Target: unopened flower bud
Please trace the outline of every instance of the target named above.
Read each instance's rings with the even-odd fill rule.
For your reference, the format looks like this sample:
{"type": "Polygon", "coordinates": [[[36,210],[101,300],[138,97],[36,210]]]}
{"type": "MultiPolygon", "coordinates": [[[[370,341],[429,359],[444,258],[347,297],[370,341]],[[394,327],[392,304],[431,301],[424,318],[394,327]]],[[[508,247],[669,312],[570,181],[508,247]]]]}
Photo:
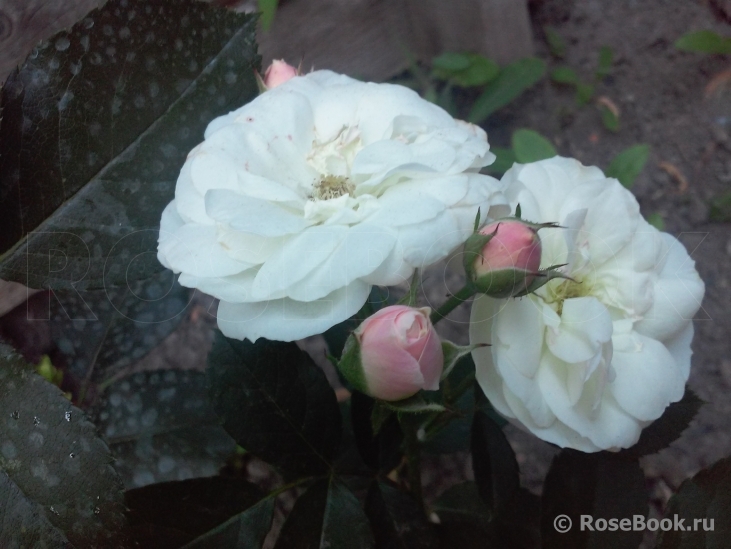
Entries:
{"type": "Polygon", "coordinates": [[[263,82],[266,89],[271,89],[282,84],[287,81],[299,75],[299,72],[297,68],[288,64],[283,60],[273,60],[272,64],[265,70],[263,82]]]}
{"type": "Polygon", "coordinates": [[[516,218],[512,218],[494,222],[487,225],[468,239],[465,248],[465,266],[468,276],[477,291],[498,298],[510,297],[523,292],[533,281],[539,273],[541,258],[541,243],[537,231],[540,227],[516,218]]]}
{"type": "Polygon", "coordinates": [[[394,305],[382,309],[365,320],[354,332],[347,342],[339,366],[342,373],[355,388],[375,398],[388,401],[396,401],[410,397],[420,390],[437,390],[444,365],[444,356],[440,340],[429,318],[430,308],[416,308],[400,305],[394,305]]]}

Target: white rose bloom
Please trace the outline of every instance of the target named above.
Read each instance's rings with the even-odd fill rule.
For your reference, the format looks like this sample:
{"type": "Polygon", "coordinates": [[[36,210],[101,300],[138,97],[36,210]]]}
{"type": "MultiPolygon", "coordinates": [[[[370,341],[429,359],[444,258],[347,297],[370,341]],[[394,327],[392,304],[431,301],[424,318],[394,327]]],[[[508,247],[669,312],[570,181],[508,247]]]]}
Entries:
{"type": "Polygon", "coordinates": [[[293,340],[319,333],[355,314],[367,299],[372,285],[392,285],[409,279],[414,270],[439,261],[469,236],[478,207],[485,218],[491,206],[505,204],[499,181],[477,172],[495,159],[481,128],[456,120],[409,89],[396,85],[365,83],[324,70],[288,80],[234,112],[210,122],[203,142],[191,151],[179,177],[174,199],[164,210],[161,221],[158,256],[163,265],[180,274],[179,282],[219,298],[218,325],[229,338],[293,340]]]}
{"type": "Polygon", "coordinates": [[[616,179],[608,179],[597,167],[585,167],[573,159],[556,157],[545,161],[515,166],[504,175],[505,192],[513,207],[520,203],[523,218],[535,222],[558,221],[565,229],[547,229],[540,231],[543,249],[541,268],[566,263],[563,272],[575,280],[555,279],[530,296],[509,301],[479,297],[473,304],[470,329],[471,343],[492,343],[473,353],[480,385],[495,408],[511,422],[554,444],[589,452],[626,448],[636,444],[642,429],[660,416],[668,405],[682,398],[691,363],[692,318],[700,306],[705,287],[684,247],[674,237],[656,230],[641,217],[636,199],[616,179]]]}

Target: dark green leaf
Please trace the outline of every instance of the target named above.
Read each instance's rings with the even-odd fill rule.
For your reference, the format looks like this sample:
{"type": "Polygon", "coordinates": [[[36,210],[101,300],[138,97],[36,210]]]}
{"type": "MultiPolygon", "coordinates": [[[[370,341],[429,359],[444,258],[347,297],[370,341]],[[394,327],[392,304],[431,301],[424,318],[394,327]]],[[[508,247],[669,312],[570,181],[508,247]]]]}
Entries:
{"type": "Polygon", "coordinates": [[[619,129],[619,117],[610,109],[605,105],[600,105],[599,107],[601,114],[603,124],[605,128],[613,132],[617,132],[619,129]]]}
{"type": "Polygon", "coordinates": [[[210,395],[216,411],[222,419],[224,427],[242,447],[272,464],[295,474],[308,474],[322,472],[329,468],[339,446],[341,437],[341,418],[335,394],[321,369],[316,366],[310,357],[293,343],[274,342],[260,339],[255,343],[227,339],[217,331],[207,370],[210,395]]]}
{"type": "Polygon", "coordinates": [[[576,87],[576,102],[578,106],[582,106],[587,104],[591,99],[594,93],[594,87],[591,85],[582,83],[578,83],[576,87]]]}
{"type": "Polygon", "coordinates": [[[606,171],[606,176],[615,178],[619,180],[621,184],[627,188],[631,188],[634,184],[635,180],[642,170],[648,158],[650,147],[646,144],[638,144],[622,151],[613,159],[606,171]]]}
{"type": "Polygon", "coordinates": [[[211,548],[222,549],[260,549],[271,527],[275,501],[274,497],[267,497],[245,511],[233,517],[220,526],[212,530],[186,545],[182,549],[207,549],[211,548]]]}
{"type": "Polygon", "coordinates": [[[455,73],[451,78],[452,82],[458,86],[467,87],[482,86],[492,81],[498,76],[500,69],[496,62],[483,56],[474,54],[470,54],[470,63],[469,67],[462,71],[455,73]]]}
{"type": "Polygon", "coordinates": [[[183,317],[190,300],[189,290],[180,286],[171,271],[165,271],[149,279],[106,290],[90,291],[59,290],[46,295],[46,311],[50,311],[51,338],[66,360],[69,372],[83,392],[88,393],[88,383],[98,384],[108,380],[144,356],[173,331],[183,317]]]}
{"type": "Polygon", "coordinates": [[[562,36],[552,27],[548,26],[544,26],[544,30],[549,48],[552,55],[558,58],[564,58],[566,53],[566,45],[562,36]]]}
{"type": "Polygon", "coordinates": [[[476,100],[468,116],[469,121],[476,123],[482,123],[494,112],[508,104],[541,79],[546,71],[545,63],[541,59],[531,57],[519,60],[503,68],[497,78],[489,84],[482,94],[476,100]]]}
{"type": "Polygon", "coordinates": [[[603,453],[587,454],[572,450],[564,450],[554,458],[544,484],[541,515],[541,529],[544,549],[563,549],[567,547],[574,549],[595,549],[632,548],[638,546],[643,536],[643,531],[625,531],[618,529],[611,531],[608,527],[603,531],[592,531],[588,528],[581,529],[581,515],[591,516],[594,525],[598,519],[627,519],[631,521],[635,515],[646,517],[648,510],[648,496],[643,472],[637,461],[627,461],[615,459],[603,453]],[[568,532],[561,532],[556,526],[565,527],[567,522],[556,522],[562,514],[570,519],[572,526],[568,532]]]}
{"type": "Polygon", "coordinates": [[[600,50],[599,54],[599,58],[597,70],[595,74],[597,80],[601,80],[608,76],[611,73],[613,60],[613,52],[611,48],[607,46],[603,46],[600,50]]]}
{"type": "Polygon", "coordinates": [[[425,391],[420,392],[408,398],[397,401],[381,401],[381,404],[385,407],[399,413],[418,414],[429,412],[440,412],[446,409],[441,403],[434,401],[431,397],[427,397],[425,391]]]}
{"type": "Polygon", "coordinates": [[[496,156],[495,162],[484,169],[489,173],[501,175],[511,168],[516,161],[515,155],[512,149],[495,147],[493,147],[489,150],[496,156]]]}
{"type": "Polygon", "coordinates": [[[558,67],[551,72],[551,79],[555,82],[563,84],[577,85],[578,81],[578,77],[575,71],[568,67],[558,67]]]}
{"type": "Polygon", "coordinates": [[[235,443],[223,428],[208,399],[205,374],[199,372],[167,370],[137,373],[112,385],[96,409],[97,424],[116,459],[115,466],[121,475],[127,488],[135,488],[154,483],[215,475],[235,450],[235,443]]]}
{"type": "Polygon", "coordinates": [[[654,227],[660,231],[664,231],[665,227],[664,217],[658,211],[647,216],[647,222],[654,227]]]}
{"type": "Polygon", "coordinates": [[[266,31],[270,28],[275,16],[278,4],[278,0],[257,0],[258,5],[258,9],[261,13],[261,25],[263,30],[266,31]]]}
{"type": "Polygon", "coordinates": [[[282,529],[274,549],[332,548],[364,549],[374,547],[373,535],[366,516],[358,500],[352,492],[333,476],[314,483],[296,502],[282,529]]]}
{"type": "Polygon", "coordinates": [[[356,445],[364,463],[373,469],[390,471],[397,466],[401,458],[401,444],[403,440],[403,434],[399,425],[396,414],[391,412],[384,418],[375,435],[372,423],[373,413],[376,401],[368,396],[356,391],[351,396],[351,417],[356,445]]]}
{"type": "Polygon", "coordinates": [[[111,0],[74,27],[39,45],[23,66],[9,78],[2,91],[0,137],[0,247],[0,277],[35,287],[69,288],[106,287],[146,277],[163,269],[156,258],[159,222],[163,207],[172,199],[176,178],[188,152],[202,140],[204,127],[215,117],[239,107],[258,93],[252,69],[259,63],[254,42],[255,16],[242,15],[193,0],[167,2],[144,0],[111,0]]]}
{"type": "Polygon", "coordinates": [[[727,222],[731,221],[731,192],[726,192],[712,199],[710,203],[709,216],[709,220],[715,222],[727,222]]]}
{"type": "Polygon", "coordinates": [[[64,547],[68,540],[48,519],[42,506],[28,499],[4,471],[0,470],[0,514],[0,547],[30,547],[47,548],[64,547]]]}
{"type": "Polygon", "coordinates": [[[38,376],[16,356],[9,356],[7,348],[0,348],[0,395],[0,468],[7,476],[0,485],[5,510],[0,512],[8,520],[31,527],[26,539],[47,534],[50,540],[59,538],[58,533],[50,531],[47,521],[64,533],[70,542],[79,547],[103,546],[119,532],[124,522],[123,494],[118,476],[111,466],[112,458],[106,445],[97,437],[95,426],[85,418],[82,411],[72,406],[59,389],[38,376]]]}
{"type": "Polygon", "coordinates": [[[479,494],[488,507],[499,512],[510,504],[520,488],[519,469],[514,452],[501,428],[483,412],[477,410],[474,415],[471,434],[471,443],[472,463],[479,494]]]}
{"type": "Polygon", "coordinates": [[[373,482],[368,492],[365,504],[365,512],[371,523],[375,539],[376,546],[380,549],[404,549],[408,548],[431,549],[437,547],[437,541],[432,524],[427,520],[424,511],[410,495],[386,483],[373,482]]]}
{"type": "Polygon", "coordinates": [[[675,47],[680,50],[684,51],[726,55],[731,53],[731,39],[720,35],[712,31],[705,30],[688,32],[675,42],[675,47]]]}
{"type": "Polygon", "coordinates": [[[682,483],[678,491],[669,501],[665,519],[676,525],[680,519],[683,530],[679,529],[663,532],[657,549],[723,549],[727,547],[731,534],[731,458],[726,457],[710,467],[701,471],[692,478],[682,483]]]}
{"type": "Polygon", "coordinates": [[[685,394],[680,401],[670,404],[661,417],[643,430],[639,440],[635,445],[616,454],[618,457],[635,459],[640,457],[658,452],[667,447],[674,441],[678,439],[696,415],[703,403],[701,399],[697,397],[693,391],[686,387],[685,394]]]}
{"type": "Polygon", "coordinates": [[[448,549],[459,547],[461,549],[490,549],[494,547],[500,547],[489,543],[490,511],[480,497],[475,482],[468,481],[453,486],[441,495],[432,507],[433,512],[439,517],[438,529],[441,548],[448,549]]]}
{"type": "Polygon", "coordinates": [[[466,69],[470,66],[471,62],[470,56],[466,53],[446,52],[432,59],[432,68],[442,73],[450,75],[466,69]]]}
{"type": "Polygon", "coordinates": [[[128,508],[129,530],[134,540],[134,533],[145,533],[159,529],[169,535],[170,531],[174,531],[178,534],[176,538],[186,543],[222,524],[231,518],[258,503],[265,495],[260,488],[241,478],[212,477],[160,483],[125,492],[125,502],[128,508]]]}
{"type": "Polygon", "coordinates": [[[512,145],[515,155],[517,161],[521,163],[528,163],[554,157],[558,154],[550,141],[533,130],[525,129],[517,129],[512,136],[512,145]]]}

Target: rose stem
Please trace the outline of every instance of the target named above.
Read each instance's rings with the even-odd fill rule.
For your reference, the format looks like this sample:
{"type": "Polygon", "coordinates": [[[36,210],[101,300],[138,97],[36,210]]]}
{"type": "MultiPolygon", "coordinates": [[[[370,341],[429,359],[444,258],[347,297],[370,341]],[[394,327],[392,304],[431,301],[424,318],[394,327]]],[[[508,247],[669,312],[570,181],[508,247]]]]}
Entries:
{"type": "Polygon", "coordinates": [[[456,293],[450,296],[444,304],[432,312],[430,317],[432,324],[436,324],[440,320],[448,315],[451,311],[474,295],[476,293],[474,289],[468,286],[465,286],[456,293]]]}

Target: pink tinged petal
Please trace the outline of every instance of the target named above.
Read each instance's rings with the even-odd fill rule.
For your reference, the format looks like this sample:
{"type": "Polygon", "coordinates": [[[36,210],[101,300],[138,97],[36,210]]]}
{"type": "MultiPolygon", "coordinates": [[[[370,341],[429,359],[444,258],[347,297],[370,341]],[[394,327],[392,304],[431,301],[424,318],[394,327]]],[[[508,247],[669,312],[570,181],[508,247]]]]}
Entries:
{"type": "Polygon", "coordinates": [[[669,234],[661,233],[667,246],[667,254],[657,282],[654,288],[654,302],[651,308],[644,314],[644,318],[634,326],[637,331],[654,339],[663,340],[670,338],[685,329],[700,308],[705,290],[705,286],[695,269],[695,263],[690,257],[682,244],[669,234]]]}
{"type": "Polygon", "coordinates": [[[221,245],[216,239],[216,227],[187,224],[180,227],[172,234],[159,244],[158,253],[163,255],[173,271],[178,272],[185,272],[194,276],[207,277],[225,276],[235,274],[251,268],[253,264],[236,260],[229,256],[221,245]]]}
{"type": "Polygon", "coordinates": [[[346,237],[349,231],[347,227],[341,226],[321,226],[308,227],[300,234],[288,241],[283,247],[279,249],[264,263],[257,276],[252,289],[256,299],[266,300],[271,295],[287,290],[306,277],[319,266],[323,265],[346,237]]]}
{"type": "Polygon", "coordinates": [[[364,370],[367,387],[371,394],[388,401],[399,400],[412,395],[425,385],[425,381],[418,362],[406,350],[395,348],[387,357],[360,355],[364,365],[369,364],[364,370]]]}
{"type": "Polygon", "coordinates": [[[218,325],[225,336],[237,339],[248,339],[255,342],[259,337],[282,341],[292,341],[318,334],[354,315],[364,304],[370,292],[370,286],[357,280],[347,287],[338,289],[331,294],[319,300],[307,302],[300,302],[286,298],[252,303],[231,303],[223,301],[218,305],[218,325]]]}
{"type": "Polygon", "coordinates": [[[678,366],[669,350],[660,342],[637,333],[633,332],[628,334],[621,334],[614,337],[614,353],[612,365],[616,373],[616,378],[608,387],[619,405],[627,412],[641,421],[651,421],[658,418],[669,404],[680,400],[684,394],[685,383],[682,368],[678,366]]]}
{"type": "Polygon", "coordinates": [[[428,335],[426,343],[423,348],[421,356],[419,358],[419,363],[424,380],[423,388],[426,390],[438,390],[444,366],[444,357],[440,339],[432,327],[428,335]]]}
{"type": "Polygon", "coordinates": [[[313,270],[298,282],[291,285],[287,290],[287,295],[293,299],[302,300],[316,299],[330,293],[333,289],[345,286],[355,280],[366,276],[374,272],[388,257],[396,242],[396,232],[386,227],[382,227],[365,223],[347,228],[345,235],[329,257],[318,267],[313,270]]]}
{"type": "Polygon", "coordinates": [[[163,266],[169,269],[171,268],[163,253],[160,250],[160,246],[167,240],[174,237],[175,232],[185,224],[185,222],[180,216],[177,211],[176,201],[172,200],[163,211],[161,218],[159,236],[158,240],[159,244],[158,249],[158,259],[163,266]]]}
{"type": "Polygon", "coordinates": [[[209,190],[205,195],[206,211],[208,216],[220,223],[225,223],[234,230],[260,236],[273,237],[299,233],[313,223],[300,215],[271,202],[250,197],[228,190],[209,190]]]}

